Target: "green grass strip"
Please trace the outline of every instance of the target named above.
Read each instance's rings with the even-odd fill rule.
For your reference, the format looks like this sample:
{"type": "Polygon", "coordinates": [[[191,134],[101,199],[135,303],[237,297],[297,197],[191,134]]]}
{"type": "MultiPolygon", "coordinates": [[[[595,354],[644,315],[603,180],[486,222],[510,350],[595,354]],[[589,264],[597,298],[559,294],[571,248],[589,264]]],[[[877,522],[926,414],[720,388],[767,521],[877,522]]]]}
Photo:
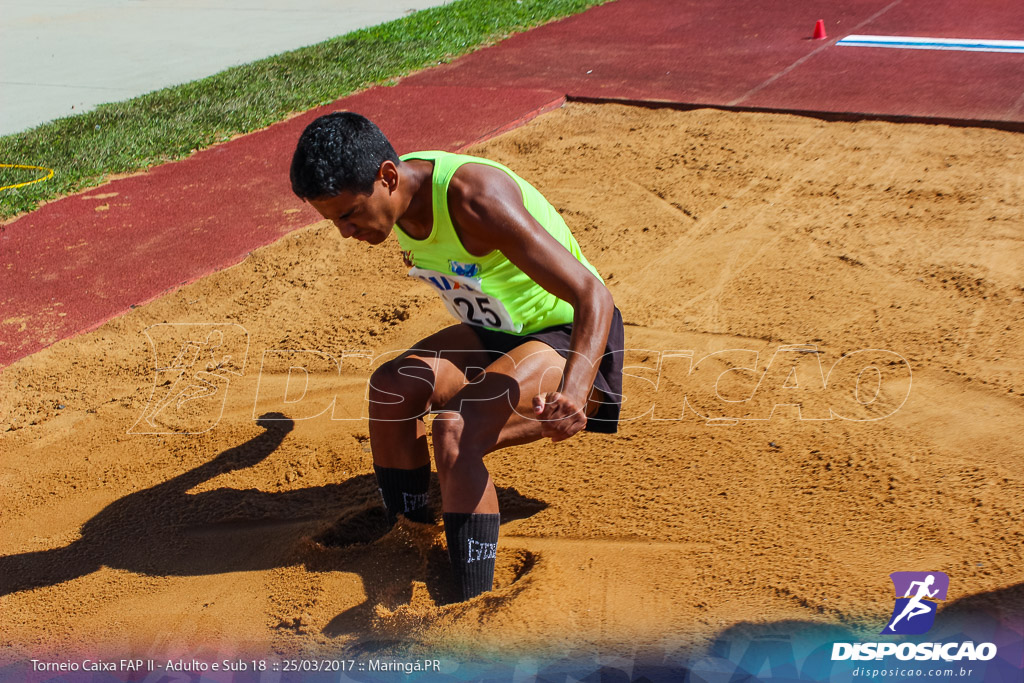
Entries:
{"type": "MultiPolygon", "coordinates": [[[[42,202],[103,183],[107,175],[133,172],[180,158],[241,133],[250,132],[360,90],[461,55],[529,28],[585,10],[608,0],[458,0],[448,5],[419,11],[407,17],[357,31],[318,44],[229,69],[208,78],[160,90],[122,102],[106,104],[84,114],[62,118],[21,133],[0,137],[0,163],[37,166],[56,171],[47,180],[0,191],[0,218],[8,218],[35,208],[42,202]]],[[[40,172],[0,167],[0,187],[22,183],[40,176],[40,172]]]]}

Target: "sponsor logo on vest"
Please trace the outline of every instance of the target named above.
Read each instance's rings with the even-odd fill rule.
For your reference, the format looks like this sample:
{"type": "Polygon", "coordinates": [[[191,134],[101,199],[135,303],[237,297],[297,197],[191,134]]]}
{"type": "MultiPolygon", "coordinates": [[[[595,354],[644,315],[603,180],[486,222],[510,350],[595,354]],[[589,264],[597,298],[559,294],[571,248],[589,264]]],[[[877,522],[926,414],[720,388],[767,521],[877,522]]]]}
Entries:
{"type": "MultiPolygon", "coordinates": [[[[933,627],[937,610],[937,601],[946,600],[949,586],[949,577],[943,572],[933,571],[929,572],[894,572],[890,575],[896,594],[894,609],[888,623],[880,633],[884,635],[917,635],[925,633],[933,627]]],[[[937,661],[989,661],[997,655],[997,646],[992,643],[976,644],[972,641],[940,643],[934,642],[911,643],[875,642],[847,643],[839,642],[833,644],[831,656],[832,661],[849,660],[880,660],[894,655],[898,660],[937,661]]]]}
{"type": "Polygon", "coordinates": [[[468,538],[468,554],[467,563],[496,558],[496,553],[497,543],[482,543],[475,540],[476,539],[468,538]]]}
{"type": "Polygon", "coordinates": [[[475,277],[479,274],[480,266],[478,263],[465,263],[457,262],[453,260],[449,260],[449,266],[453,274],[468,277],[475,277]]]}

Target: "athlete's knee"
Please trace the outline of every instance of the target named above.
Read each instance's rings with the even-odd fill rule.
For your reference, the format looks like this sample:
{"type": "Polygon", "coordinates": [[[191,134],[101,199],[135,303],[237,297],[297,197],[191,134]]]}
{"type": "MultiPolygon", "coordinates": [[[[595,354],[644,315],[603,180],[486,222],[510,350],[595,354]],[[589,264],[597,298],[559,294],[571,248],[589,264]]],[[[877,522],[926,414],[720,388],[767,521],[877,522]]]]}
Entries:
{"type": "Polygon", "coordinates": [[[425,411],[434,389],[434,376],[428,365],[419,359],[408,357],[391,360],[383,364],[372,373],[369,383],[368,396],[371,418],[387,415],[407,417],[419,416],[425,411]]]}
{"type": "Polygon", "coordinates": [[[446,411],[437,415],[433,421],[431,429],[434,449],[434,457],[439,476],[443,476],[457,467],[459,460],[462,440],[466,429],[466,421],[460,413],[450,411],[446,411]]]}

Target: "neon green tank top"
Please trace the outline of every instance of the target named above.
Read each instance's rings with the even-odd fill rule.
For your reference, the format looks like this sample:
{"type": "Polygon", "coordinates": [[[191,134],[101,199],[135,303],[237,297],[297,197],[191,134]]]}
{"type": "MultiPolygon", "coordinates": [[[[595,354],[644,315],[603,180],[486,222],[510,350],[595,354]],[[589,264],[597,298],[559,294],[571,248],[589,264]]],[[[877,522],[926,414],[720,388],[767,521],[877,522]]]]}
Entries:
{"type": "Polygon", "coordinates": [[[466,251],[458,237],[448,211],[447,193],[452,176],[464,163],[479,163],[500,169],[508,174],[520,188],[526,209],[548,232],[599,279],[600,275],[581,253],[579,246],[562,218],[541,193],[506,167],[490,160],[440,151],[427,151],[402,155],[401,160],[425,160],[433,162],[433,226],[431,234],[425,240],[415,240],[395,225],[395,232],[401,248],[413,266],[408,274],[430,284],[441,296],[450,313],[462,322],[521,335],[529,334],[548,327],[573,322],[572,305],[545,290],[496,249],[481,258],[466,251]]]}

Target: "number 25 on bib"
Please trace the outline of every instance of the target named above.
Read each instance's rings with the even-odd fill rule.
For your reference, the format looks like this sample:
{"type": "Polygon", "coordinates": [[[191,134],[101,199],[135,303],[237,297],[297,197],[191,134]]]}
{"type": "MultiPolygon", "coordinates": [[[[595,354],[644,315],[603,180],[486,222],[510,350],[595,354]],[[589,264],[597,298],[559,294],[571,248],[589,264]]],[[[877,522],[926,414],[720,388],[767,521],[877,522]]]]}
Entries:
{"type": "Polygon", "coordinates": [[[409,276],[422,280],[433,287],[441,297],[448,311],[457,319],[465,323],[510,332],[520,332],[523,324],[515,324],[504,305],[497,299],[488,295],[482,291],[479,279],[450,274],[414,267],[409,272],[409,276]]]}

